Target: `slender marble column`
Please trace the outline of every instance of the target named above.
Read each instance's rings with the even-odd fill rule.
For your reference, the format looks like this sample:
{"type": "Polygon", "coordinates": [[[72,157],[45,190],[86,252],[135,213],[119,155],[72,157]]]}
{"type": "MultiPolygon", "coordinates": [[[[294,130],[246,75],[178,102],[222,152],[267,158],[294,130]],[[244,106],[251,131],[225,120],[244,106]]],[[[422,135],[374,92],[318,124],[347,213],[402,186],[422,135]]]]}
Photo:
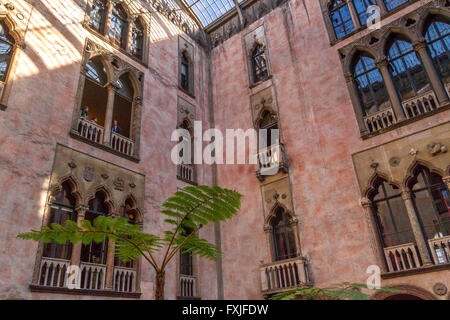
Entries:
{"type": "Polygon", "coordinates": [[[106,111],[105,120],[105,124],[104,141],[103,141],[105,145],[110,145],[111,132],[113,112],[114,106],[115,91],[115,87],[111,84],[110,83],[107,87],[108,93],[108,98],[106,111]]]}
{"type": "Polygon", "coordinates": [[[362,106],[359,98],[357,89],[352,73],[346,73],[345,76],[346,81],[355,114],[359,129],[361,135],[364,135],[368,133],[368,130],[364,122],[362,108],[362,106]]]}
{"type": "MultiPolygon", "coordinates": [[[[80,265],[81,253],[82,244],[83,243],[79,242],[74,245],[73,244],[71,259],[71,265],[75,265],[78,266],[80,265]]],[[[85,219],[85,214],[86,212],[89,208],[85,205],[81,205],[80,207],[76,209],[77,213],[77,224],[80,228],[81,226],[81,221],[85,219]]]]}
{"type": "Polygon", "coordinates": [[[349,10],[352,20],[355,30],[359,29],[361,26],[356,9],[354,5],[353,0],[347,0],[347,2],[349,10]]]}

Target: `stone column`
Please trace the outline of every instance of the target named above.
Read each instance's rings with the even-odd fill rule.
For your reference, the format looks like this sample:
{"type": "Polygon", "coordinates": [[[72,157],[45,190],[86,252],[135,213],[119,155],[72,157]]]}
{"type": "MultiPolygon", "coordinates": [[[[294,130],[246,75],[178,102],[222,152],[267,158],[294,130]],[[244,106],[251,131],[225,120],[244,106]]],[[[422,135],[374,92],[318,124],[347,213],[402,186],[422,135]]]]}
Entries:
{"type": "Polygon", "coordinates": [[[130,17],[127,19],[127,23],[128,27],[125,42],[126,40],[126,44],[124,49],[128,52],[130,52],[132,39],[133,29],[133,19],[134,18],[130,17]]]}
{"type": "Polygon", "coordinates": [[[295,236],[296,252],[296,256],[299,257],[302,255],[301,250],[299,234],[298,229],[298,220],[296,217],[292,217],[292,218],[290,221],[290,225],[295,236]]]}
{"type": "Polygon", "coordinates": [[[113,283],[114,267],[115,247],[115,242],[114,242],[110,239],[108,239],[107,257],[106,264],[106,272],[105,289],[108,290],[113,290],[113,283]]]}
{"type": "Polygon", "coordinates": [[[380,8],[380,16],[383,17],[386,13],[387,15],[388,11],[384,2],[384,0],[374,0],[376,1],[376,5],[380,8]]]}
{"type": "Polygon", "coordinates": [[[372,210],[372,201],[365,197],[360,200],[361,205],[364,210],[370,231],[371,235],[372,248],[374,252],[377,264],[384,272],[388,272],[386,265],[383,246],[381,237],[379,235],[378,228],[374,214],[372,210]]]}
{"type": "Polygon", "coordinates": [[[113,4],[111,0],[109,0],[107,1],[106,14],[106,18],[104,30],[104,35],[109,36],[110,29],[111,23],[111,17],[113,8],[113,4]]]}
{"type": "Polygon", "coordinates": [[[429,254],[428,247],[426,242],[413,204],[411,192],[409,189],[404,189],[401,194],[403,200],[404,200],[408,215],[416,242],[424,266],[433,265],[429,254]]]}
{"type": "Polygon", "coordinates": [[[114,105],[115,89],[116,89],[114,85],[110,83],[107,87],[108,93],[108,98],[106,111],[105,118],[105,124],[104,139],[103,143],[106,145],[110,145],[111,132],[112,124],[113,118],[112,120],[113,114],[114,105]]]}
{"type": "Polygon", "coordinates": [[[361,136],[367,134],[368,130],[364,122],[363,116],[362,107],[359,97],[358,92],[352,73],[345,73],[345,77],[346,81],[353,107],[356,118],[360,133],[361,136]]]}
{"type": "MultiPolygon", "coordinates": [[[[79,242],[74,245],[73,244],[71,259],[71,265],[75,265],[78,266],[80,265],[81,253],[82,244],[83,243],[79,242]]],[[[84,205],[80,205],[79,208],[76,209],[77,213],[77,224],[80,228],[81,226],[81,221],[85,219],[85,214],[88,209],[89,209],[88,206],[84,205]]]]}
{"type": "Polygon", "coordinates": [[[430,56],[427,49],[427,44],[425,39],[422,39],[413,44],[414,49],[419,55],[430,80],[432,87],[441,106],[449,103],[449,98],[438,73],[430,56]]]}
{"type": "Polygon", "coordinates": [[[266,243],[267,249],[268,249],[265,263],[268,263],[273,261],[274,254],[272,246],[272,234],[273,230],[272,226],[268,225],[265,225],[264,227],[264,231],[266,235],[266,243]]]}
{"type": "Polygon", "coordinates": [[[450,176],[446,176],[442,178],[444,183],[449,191],[450,189],[450,176]]]}
{"type": "Polygon", "coordinates": [[[347,0],[347,2],[349,10],[355,30],[359,29],[361,26],[358,15],[355,8],[353,1],[354,0],[347,0]]]}
{"type": "Polygon", "coordinates": [[[392,104],[392,107],[396,116],[397,121],[399,122],[406,119],[401,102],[393,81],[392,77],[388,68],[388,62],[386,57],[381,58],[383,59],[374,62],[381,73],[392,104]]]}

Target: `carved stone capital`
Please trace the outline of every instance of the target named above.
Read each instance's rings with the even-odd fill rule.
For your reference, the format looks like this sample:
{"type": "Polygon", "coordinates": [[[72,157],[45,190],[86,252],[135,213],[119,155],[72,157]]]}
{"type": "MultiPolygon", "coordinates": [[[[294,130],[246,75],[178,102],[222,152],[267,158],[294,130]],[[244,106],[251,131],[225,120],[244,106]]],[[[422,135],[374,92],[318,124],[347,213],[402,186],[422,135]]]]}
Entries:
{"type": "Polygon", "coordinates": [[[419,51],[427,48],[427,43],[425,38],[422,38],[416,41],[412,44],[415,51],[419,51]]]}
{"type": "Polygon", "coordinates": [[[386,56],[383,57],[375,61],[375,64],[377,68],[387,67],[389,63],[386,56]]]}
{"type": "Polygon", "coordinates": [[[84,218],[86,211],[90,210],[88,209],[90,208],[86,205],[83,204],[81,205],[80,206],[76,208],[77,214],[79,218],[84,218]]]}
{"type": "Polygon", "coordinates": [[[370,208],[372,205],[372,201],[366,197],[364,197],[360,199],[360,203],[363,208],[370,208]]]}
{"type": "Polygon", "coordinates": [[[442,178],[444,183],[447,185],[448,188],[450,184],[450,176],[446,176],[442,178]]]}
{"type": "Polygon", "coordinates": [[[401,193],[401,196],[404,201],[409,200],[413,199],[412,198],[412,194],[410,190],[408,189],[403,189],[401,193]]]}
{"type": "Polygon", "coordinates": [[[347,83],[349,83],[353,81],[354,79],[353,74],[350,72],[348,72],[344,74],[345,79],[347,83]]]}

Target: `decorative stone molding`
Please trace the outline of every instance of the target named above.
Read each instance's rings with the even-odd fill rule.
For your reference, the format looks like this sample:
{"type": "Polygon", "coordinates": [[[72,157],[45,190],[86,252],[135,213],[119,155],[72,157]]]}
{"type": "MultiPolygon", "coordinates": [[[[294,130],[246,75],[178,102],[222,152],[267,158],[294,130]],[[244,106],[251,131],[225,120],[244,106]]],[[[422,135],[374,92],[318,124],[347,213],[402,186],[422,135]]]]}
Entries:
{"type": "Polygon", "coordinates": [[[269,49],[267,43],[265,33],[264,24],[260,24],[259,26],[243,35],[242,38],[244,48],[247,61],[247,68],[249,79],[249,85],[253,86],[270,78],[272,73],[271,69],[269,49]],[[258,44],[263,47],[266,61],[267,69],[267,75],[265,79],[258,81],[253,78],[252,54],[258,44]]]}

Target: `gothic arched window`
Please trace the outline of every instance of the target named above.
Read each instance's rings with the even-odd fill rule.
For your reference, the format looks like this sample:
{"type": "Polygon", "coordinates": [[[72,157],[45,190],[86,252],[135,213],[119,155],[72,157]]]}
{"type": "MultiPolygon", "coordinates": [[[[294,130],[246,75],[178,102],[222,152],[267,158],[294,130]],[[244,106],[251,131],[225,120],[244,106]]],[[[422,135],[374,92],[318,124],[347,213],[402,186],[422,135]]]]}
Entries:
{"type": "Polygon", "coordinates": [[[358,16],[359,21],[361,25],[365,25],[367,21],[368,15],[367,8],[373,5],[377,5],[375,0],[353,0],[353,3],[355,7],[356,12],[358,16]]]}
{"type": "Polygon", "coordinates": [[[107,10],[106,4],[106,0],[94,0],[89,13],[89,26],[97,31],[97,32],[102,33],[104,32],[104,28],[106,20],[107,10]]]}
{"type": "MultiPolygon", "coordinates": [[[[94,241],[86,245],[83,244],[81,250],[81,261],[84,262],[98,264],[106,264],[107,252],[108,241],[107,238],[104,242],[98,243],[94,241]]],[[[109,207],[106,201],[106,196],[104,192],[100,191],[95,194],[95,198],[89,201],[89,210],[85,214],[85,219],[93,223],[96,218],[100,216],[107,216],[109,213],[109,207]]]]}
{"type": "Polygon", "coordinates": [[[277,207],[275,210],[275,217],[271,220],[271,225],[273,229],[273,236],[274,258],[276,261],[283,260],[291,258],[296,257],[297,251],[295,237],[290,216],[282,207],[277,207]]]}
{"type": "Polygon", "coordinates": [[[375,190],[371,197],[373,205],[373,209],[380,235],[382,239],[384,247],[390,247],[407,243],[414,242],[414,237],[404,202],[401,196],[401,190],[395,186],[388,183],[384,180],[380,179],[375,183],[375,190]]]}
{"type": "Polygon", "coordinates": [[[187,91],[189,91],[189,60],[187,56],[186,52],[183,52],[181,56],[181,62],[180,69],[181,67],[180,74],[180,84],[183,89],[187,91]]]}
{"type": "Polygon", "coordinates": [[[353,74],[354,80],[358,91],[363,113],[365,116],[386,108],[390,106],[390,99],[380,72],[375,65],[373,58],[366,55],[361,55],[356,61],[353,74]]]}
{"type": "MultiPolygon", "coordinates": [[[[183,275],[193,276],[193,257],[192,252],[186,252],[186,250],[182,249],[180,251],[180,274],[183,275]]],[[[193,231],[189,229],[188,230],[182,234],[185,236],[189,236],[193,231]]]]}
{"type": "Polygon", "coordinates": [[[410,185],[417,214],[422,225],[425,237],[428,239],[438,238],[450,235],[450,210],[449,193],[443,181],[441,176],[432,172],[427,168],[421,166],[416,169],[414,177],[410,185]]]}
{"type": "MultiPolygon", "coordinates": [[[[53,223],[64,225],[66,221],[70,220],[72,221],[76,221],[75,207],[76,203],[75,199],[71,193],[71,188],[68,182],[62,184],[61,191],[56,195],[53,198],[50,205],[50,209],[47,226],[53,223]]],[[[72,245],[68,242],[65,244],[58,244],[54,241],[44,245],[43,257],[71,260],[72,245]]]]}
{"type": "Polygon", "coordinates": [[[263,80],[268,77],[268,72],[266,54],[264,48],[261,44],[257,44],[252,53],[251,59],[252,65],[251,63],[252,69],[253,79],[255,83],[263,80]]]}
{"type": "Polygon", "coordinates": [[[2,22],[0,24],[0,81],[5,82],[8,72],[13,52],[15,42],[13,37],[9,33],[7,26],[2,22]]]}
{"type": "Polygon", "coordinates": [[[111,15],[109,36],[117,45],[123,48],[126,48],[126,43],[128,28],[127,14],[123,8],[120,4],[116,4],[113,8],[111,15]]]}
{"type": "Polygon", "coordinates": [[[354,31],[354,25],[350,13],[347,3],[343,0],[333,0],[329,7],[329,13],[330,17],[335,33],[337,39],[339,39],[354,31]]]}
{"type": "Polygon", "coordinates": [[[425,93],[431,89],[428,77],[425,70],[414,49],[410,42],[409,42],[396,36],[392,41],[388,51],[388,60],[390,64],[390,71],[393,77],[394,82],[402,100],[405,100],[421,94],[425,93]]]}
{"type": "Polygon", "coordinates": [[[275,134],[274,136],[272,130],[278,130],[278,121],[276,113],[272,112],[268,110],[264,110],[261,115],[261,119],[259,123],[259,129],[263,129],[267,130],[266,133],[266,142],[265,146],[263,146],[260,141],[260,146],[264,148],[266,147],[270,147],[272,144],[275,145],[279,143],[279,135],[278,133],[278,138],[275,134]],[[271,140],[273,139],[274,141],[271,140]]]}
{"type": "Polygon", "coordinates": [[[436,69],[440,75],[443,82],[446,84],[450,82],[450,57],[449,53],[450,41],[450,25],[442,19],[442,20],[437,18],[431,21],[426,29],[425,37],[427,42],[430,55],[435,65],[436,69]]]}
{"type": "Polygon", "coordinates": [[[130,51],[132,55],[133,55],[139,59],[143,59],[144,33],[144,28],[139,19],[135,19],[132,24],[132,35],[130,51]]]}
{"type": "Polygon", "coordinates": [[[407,0],[384,0],[387,10],[390,11],[394,9],[407,2],[409,1],[407,0]]]}

